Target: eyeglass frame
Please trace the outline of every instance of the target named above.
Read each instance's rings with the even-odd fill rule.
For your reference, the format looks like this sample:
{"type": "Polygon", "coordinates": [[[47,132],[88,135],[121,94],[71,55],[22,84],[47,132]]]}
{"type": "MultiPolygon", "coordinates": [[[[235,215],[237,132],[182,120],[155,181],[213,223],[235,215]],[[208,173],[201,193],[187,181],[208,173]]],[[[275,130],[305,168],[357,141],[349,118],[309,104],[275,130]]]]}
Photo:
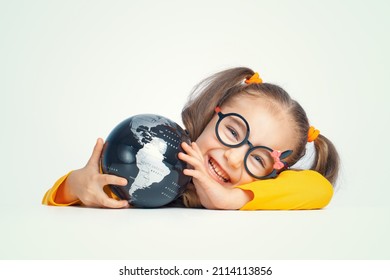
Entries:
{"type": "MultiPolygon", "coordinates": [[[[214,110],[217,114],[219,118],[215,126],[215,132],[217,137],[221,144],[228,147],[233,148],[237,148],[242,146],[248,144],[249,148],[245,155],[244,160],[244,166],[248,174],[252,177],[259,179],[264,179],[275,178],[279,172],[288,168],[288,163],[284,161],[280,161],[283,163],[284,167],[277,169],[273,168],[270,174],[262,176],[258,176],[252,173],[247,166],[247,159],[253,150],[261,148],[266,150],[271,153],[277,150],[275,150],[266,146],[255,146],[249,141],[250,129],[249,123],[247,121],[243,116],[237,113],[229,113],[225,114],[221,112],[221,109],[218,105],[214,110]],[[230,116],[239,117],[245,123],[247,130],[247,132],[244,139],[240,143],[236,144],[228,144],[223,141],[219,134],[218,129],[219,125],[223,119],[230,116]]],[[[279,159],[281,160],[287,157],[292,154],[293,150],[287,150],[281,153],[279,159]]]]}

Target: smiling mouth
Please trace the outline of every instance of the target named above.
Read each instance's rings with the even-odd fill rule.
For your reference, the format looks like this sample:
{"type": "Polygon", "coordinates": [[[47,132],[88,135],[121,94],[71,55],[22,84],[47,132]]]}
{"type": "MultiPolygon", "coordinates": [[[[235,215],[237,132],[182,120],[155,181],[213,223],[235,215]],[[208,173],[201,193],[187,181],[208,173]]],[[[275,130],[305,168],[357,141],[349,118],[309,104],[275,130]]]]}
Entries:
{"type": "Polygon", "coordinates": [[[220,167],[218,163],[211,158],[208,161],[211,171],[215,174],[218,179],[223,182],[226,183],[230,181],[230,178],[228,174],[220,167]]]}

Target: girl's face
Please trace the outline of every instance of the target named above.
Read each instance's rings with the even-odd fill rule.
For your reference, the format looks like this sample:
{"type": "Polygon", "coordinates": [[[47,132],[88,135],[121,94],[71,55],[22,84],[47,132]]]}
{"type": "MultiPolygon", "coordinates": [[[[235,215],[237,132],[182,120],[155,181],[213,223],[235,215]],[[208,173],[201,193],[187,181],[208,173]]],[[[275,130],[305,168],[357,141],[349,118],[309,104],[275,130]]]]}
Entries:
{"type": "MultiPolygon", "coordinates": [[[[255,146],[266,146],[276,150],[284,151],[293,149],[294,132],[292,128],[291,122],[286,114],[271,102],[268,99],[240,96],[221,106],[221,110],[223,114],[234,113],[238,113],[246,119],[249,125],[250,129],[249,141],[255,146]]],[[[218,140],[215,131],[215,127],[218,120],[218,116],[216,113],[196,141],[201,151],[204,158],[204,164],[210,175],[217,182],[226,187],[233,187],[239,185],[246,184],[256,180],[246,172],[244,162],[244,157],[249,148],[248,144],[235,148],[231,148],[224,145],[218,140]]]]}

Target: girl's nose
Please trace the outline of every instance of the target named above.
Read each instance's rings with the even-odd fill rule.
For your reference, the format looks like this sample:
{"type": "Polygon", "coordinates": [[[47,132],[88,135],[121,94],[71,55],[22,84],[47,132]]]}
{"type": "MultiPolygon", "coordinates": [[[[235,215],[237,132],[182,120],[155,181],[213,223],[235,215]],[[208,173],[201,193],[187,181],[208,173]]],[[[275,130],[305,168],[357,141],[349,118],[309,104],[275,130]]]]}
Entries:
{"type": "Polygon", "coordinates": [[[226,157],[228,164],[234,168],[239,168],[243,165],[246,152],[248,148],[244,146],[240,146],[242,147],[234,148],[229,148],[225,151],[224,156],[226,157]]]}

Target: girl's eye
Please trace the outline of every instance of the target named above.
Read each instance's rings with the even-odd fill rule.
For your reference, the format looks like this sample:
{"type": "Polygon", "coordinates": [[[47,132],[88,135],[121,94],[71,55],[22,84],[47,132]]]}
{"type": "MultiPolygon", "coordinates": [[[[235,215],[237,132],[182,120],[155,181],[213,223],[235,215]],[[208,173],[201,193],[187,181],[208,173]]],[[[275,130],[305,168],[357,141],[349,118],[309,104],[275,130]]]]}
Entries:
{"type": "Polygon", "coordinates": [[[257,164],[263,166],[261,167],[265,168],[265,164],[263,158],[262,160],[261,156],[257,155],[252,155],[253,159],[255,160],[257,164]]]}
{"type": "Polygon", "coordinates": [[[230,136],[234,138],[235,140],[239,140],[240,136],[239,138],[239,133],[232,127],[227,127],[228,131],[230,132],[230,136]]]}
{"type": "Polygon", "coordinates": [[[232,145],[236,145],[244,140],[247,134],[248,130],[248,129],[244,121],[240,118],[235,116],[227,115],[222,118],[218,124],[217,122],[217,132],[222,139],[222,140],[225,144],[232,145]]]}

